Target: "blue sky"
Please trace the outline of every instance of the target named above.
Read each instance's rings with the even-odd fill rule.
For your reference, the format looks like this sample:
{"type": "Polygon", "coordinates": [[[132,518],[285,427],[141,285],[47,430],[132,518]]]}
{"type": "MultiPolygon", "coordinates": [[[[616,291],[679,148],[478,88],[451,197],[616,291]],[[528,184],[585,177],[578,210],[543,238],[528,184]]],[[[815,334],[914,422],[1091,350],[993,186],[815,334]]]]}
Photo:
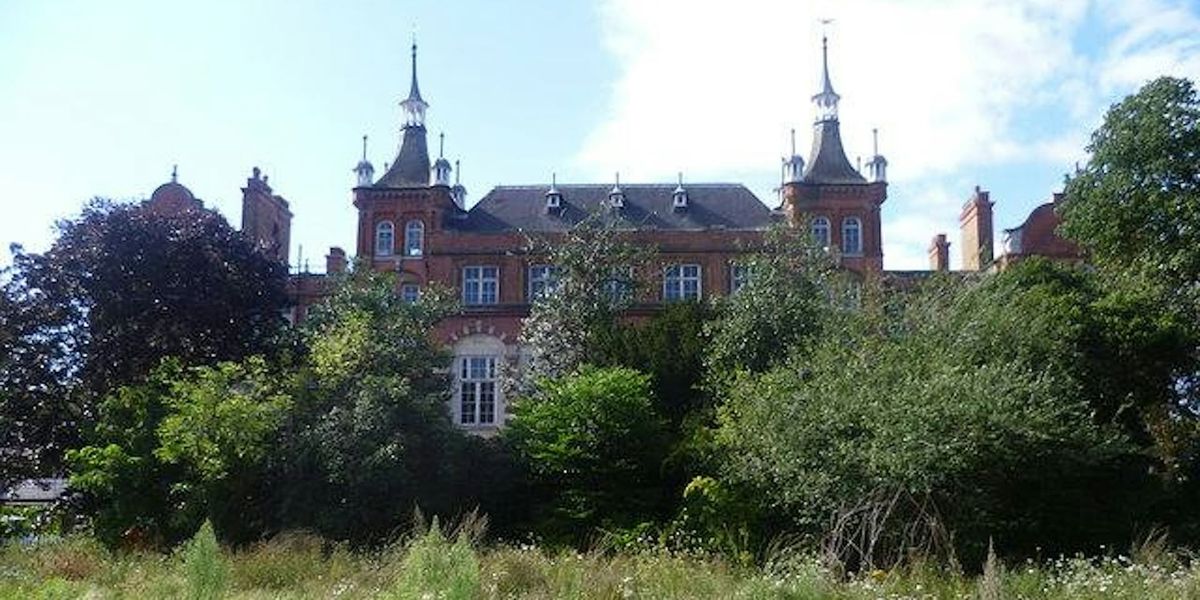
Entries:
{"type": "Polygon", "coordinates": [[[236,224],[240,221],[240,189],[253,166],[261,167],[294,210],[292,259],[302,253],[318,269],[329,245],[353,248],[355,219],[349,196],[363,133],[370,136],[369,157],[379,170],[394,158],[399,139],[399,100],[408,92],[408,47],[415,28],[420,48],[420,75],[434,150],[437,132],[445,131],[447,158],[459,159],[471,202],[495,185],[548,182],[553,171],[561,182],[609,181],[619,169],[625,182],[670,181],[679,170],[687,180],[744,182],[768,205],[793,126],[802,150],[809,146],[813,111],[808,100],[817,85],[821,17],[830,17],[832,82],[842,96],[841,125],[851,159],[870,154],[870,128],[880,127],[881,150],[889,160],[890,197],[883,209],[886,268],[925,268],[928,239],[943,230],[957,243],[957,212],[976,184],[992,191],[998,228],[1015,226],[1062,184],[1108,105],[1162,73],[1200,79],[1200,3],[1174,0],[840,1],[462,1],[229,1],[185,2],[50,0],[2,0],[0,12],[0,197],[5,199],[0,241],[42,251],[52,241],[54,220],[73,215],[93,195],[125,200],[146,197],[178,163],[180,181],[236,224]]]}

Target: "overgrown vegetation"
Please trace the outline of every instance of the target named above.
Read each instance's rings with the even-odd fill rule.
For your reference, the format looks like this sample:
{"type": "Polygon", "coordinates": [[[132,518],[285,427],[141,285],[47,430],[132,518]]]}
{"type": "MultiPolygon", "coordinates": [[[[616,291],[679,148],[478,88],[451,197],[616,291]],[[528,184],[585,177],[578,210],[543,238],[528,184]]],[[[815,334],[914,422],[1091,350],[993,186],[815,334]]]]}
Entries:
{"type": "Polygon", "coordinates": [[[0,598],[428,598],[473,599],[555,598],[604,599],[619,598],[772,599],[979,598],[1172,600],[1200,596],[1200,570],[1157,548],[1142,546],[1132,553],[1111,552],[1098,559],[1060,558],[1040,563],[993,563],[983,576],[969,576],[920,563],[897,569],[863,572],[847,577],[822,565],[814,556],[789,550],[776,550],[763,567],[741,567],[715,557],[650,550],[613,553],[566,551],[551,553],[525,546],[478,546],[470,532],[434,528],[376,552],[353,552],[313,537],[284,536],[240,550],[216,549],[203,532],[172,555],[113,553],[85,538],[68,538],[27,547],[7,545],[0,548],[0,598]]]}
{"type": "MultiPolygon", "coordinates": [[[[266,268],[264,286],[232,291],[265,264],[210,217],[192,215],[178,221],[111,204],[91,206],[46,256],[19,255],[0,302],[0,404],[4,419],[0,483],[43,469],[71,468],[71,503],[103,546],[82,538],[4,547],[0,596],[112,594],[157,597],[245,595],[384,597],[943,597],[1173,597],[1200,593],[1186,550],[1200,544],[1199,324],[1195,318],[1191,238],[1199,163],[1177,160],[1170,144],[1142,141],[1143,127],[1189,142],[1197,133],[1191,85],[1164,79],[1116,107],[1093,141],[1094,160],[1068,183],[1064,230],[1097,254],[1095,267],[1026,259],[1001,272],[898,281],[848,275],[798,227],[773,230],[743,256],[749,283],[714,302],[638,307],[637,284],[656,284],[644,249],[599,217],[532,251],[556,266],[521,333],[525,361],[510,375],[511,422],[496,438],[467,435],[449,421],[450,356],[430,332],[458,308],[447,291],[428,285],[414,304],[398,296],[396,275],[361,267],[333,281],[329,299],[297,328],[279,329],[275,272],[266,268]],[[1139,218],[1185,230],[1158,249],[1141,237],[1115,235],[1108,218],[1128,198],[1138,198],[1139,218]],[[172,323],[192,289],[170,265],[180,261],[200,271],[210,297],[229,303],[172,323]],[[437,516],[429,527],[410,525],[417,509],[437,516]],[[485,538],[473,514],[489,515],[494,526],[485,538]],[[1131,559],[1115,552],[1146,537],[1131,559]],[[131,270],[112,254],[135,251],[131,270]],[[453,532],[437,526],[446,519],[463,521],[453,532]]],[[[4,535],[37,538],[25,520],[4,535]]]]}

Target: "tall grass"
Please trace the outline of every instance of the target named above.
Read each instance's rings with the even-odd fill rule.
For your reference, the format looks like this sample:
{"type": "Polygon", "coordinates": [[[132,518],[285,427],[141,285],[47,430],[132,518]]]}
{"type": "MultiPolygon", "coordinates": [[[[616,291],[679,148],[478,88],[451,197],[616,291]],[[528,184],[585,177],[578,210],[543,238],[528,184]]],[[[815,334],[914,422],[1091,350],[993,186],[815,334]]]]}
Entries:
{"type": "Polygon", "coordinates": [[[732,563],[717,557],[654,550],[607,552],[547,552],[534,547],[480,547],[481,520],[468,520],[453,527],[430,523],[389,549],[375,552],[355,552],[308,534],[289,534],[237,551],[219,548],[209,526],[173,554],[113,554],[90,539],[79,537],[0,547],[0,599],[53,598],[208,598],[275,599],[303,598],[558,599],[683,598],[710,599],[934,599],[1019,598],[1038,600],[1113,598],[1133,600],[1200,598],[1200,568],[1153,536],[1128,553],[1098,557],[1064,557],[1043,563],[1004,564],[992,553],[976,577],[915,560],[896,570],[873,570],[847,577],[824,563],[819,555],[781,549],[766,565],[756,567],[732,563]]]}
{"type": "Polygon", "coordinates": [[[218,544],[210,521],[206,520],[184,549],[184,560],[183,567],[185,572],[187,585],[187,597],[191,600],[218,600],[225,596],[229,580],[229,568],[218,544]]]}

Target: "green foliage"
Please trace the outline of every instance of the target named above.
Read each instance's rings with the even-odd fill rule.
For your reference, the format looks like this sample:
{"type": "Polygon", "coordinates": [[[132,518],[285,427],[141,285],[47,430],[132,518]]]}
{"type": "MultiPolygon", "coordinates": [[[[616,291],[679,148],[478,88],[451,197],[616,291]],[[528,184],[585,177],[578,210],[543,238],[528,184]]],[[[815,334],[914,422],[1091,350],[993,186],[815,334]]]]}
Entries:
{"type": "Polygon", "coordinates": [[[197,370],[195,379],[175,384],[168,399],[168,413],[158,428],[160,446],[155,452],[156,457],[168,463],[186,464],[204,483],[222,481],[238,470],[262,460],[267,451],[265,444],[278,428],[284,413],[290,405],[290,397],[278,389],[264,361],[257,357],[252,357],[243,364],[221,363],[215,367],[197,370]]]}
{"type": "Polygon", "coordinates": [[[600,365],[622,366],[643,371],[650,376],[658,413],[667,417],[672,426],[678,428],[688,415],[711,407],[702,388],[707,347],[704,332],[705,326],[712,317],[712,310],[705,304],[694,302],[670,303],[643,322],[615,323],[598,331],[590,356],[593,363],[600,365]]]}
{"type": "Polygon", "coordinates": [[[0,432],[0,447],[18,451],[17,460],[0,461],[0,484],[17,475],[46,474],[60,468],[65,449],[76,445],[90,426],[97,401],[122,385],[138,383],[167,356],[176,357],[190,365],[212,364],[275,351],[283,322],[285,266],[258,252],[249,241],[216,213],[205,209],[165,215],[142,204],[119,204],[97,200],[86,205],[80,217],[58,223],[58,238],[45,254],[28,254],[14,247],[13,267],[5,272],[0,304],[0,420],[12,425],[0,432]],[[21,466],[22,473],[7,474],[21,466]]]}
{"type": "Polygon", "coordinates": [[[514,447],[545,497],[543,529],[555,539],[580,539],[593,533],[596,527],[626,527],[645,519],[657,502],[656,475],[664,454],[662,420],[654,410],[649,377],[627,368],[583,368],[578,374],[539,382],[537,394],[517,401],[509,425],[502,434],[514,447]]]}
{"type": "Polygon", "coordinates": [[[847,273],[837,269],[826,251],[817,247],[804,231],[792,228],[776,228],[768,232],[764,248],[741,261],[751,270],[748,284],[718,305],[717,319],[710,325],[708,363],[711,374],[720,375],[745,370],[760,372],[787,359],[787,350],[800,347],[818,333],[826,313],[837,306],[830,298],[840,300],[855,289],[847,273]]]}
{"type": "Polygon", "coordinates": [[[1138,278],[1138,285],[1164,286],[1173,297],[1187,305],[1192,319],[1200,317],[1200,119],[1200,99],[1191,80],[1162,76],[1110,108],[1101,127],[1093,133],[1088,149],[1092,155],[1084,168],[1067,179],[1063,231],[1090,251],[1093,259],[1102,267],[1138,278]]]}
{"type": "Polygon", "coordinates": [[[222,363],[212,367],[183,368],[177,361],[167,360],[140,385],[123,386],[102,401],[93,443],[67,454],[72,468],[71,487],[86,494],[88,502],[94,510],[97,533],[110,544],[132,536],[130,543],[156,545],[173,542],[188,534],[207,516],[222,524],[235,539],[254,534],[263,509],[255,498],[264,464],[290,400],[289,391],[280,387],[262,359],[251,357],[243,363],[222,363]]]}
{"type": "Polygon", "coordinates": [[[529,394],[538,378],[552,378],[569,374],[587,361],[597,343],[597,336],[613,327],[618,312],[636,302],[639,293],[640,273],[649,262],[647,249],[633,245],[607,213],[598,213],[587,218],[553,239],[530,239],[528,253],[546,256],[546,262],[557,269],[553,290],[534,300],[530,315],[523,323],[519,342],[526,354],[525,365],[510,384],[514,394],[529,394]]]}
{"type": "Polygon", "coordinates": [[[187,584],[187,598],[194,600],[218,600],[225,596],[229,581],[229,567],[222,555],[211,523],[206,519],[183,550],[183,563],[187,584]]]}
{"type": "Polygon", "coordinates": [[[501,457],[485,453],[486,441],[470,439],[451,424],[447,409],[449,398],[449,355],[430,335],[436,322],[455,311],[449,292],[430,286],[417,303],[406,303],[396,293],[396,275],[359,269],[338,284],[328,302],[317,308],[303,330],[309,353],[299,376],[302,382],[274,466],[281,524],[286,526],[310,528],[330,537],[366,543],[391,539],[417,505],[436,514],[456,514],[474,508],[495,476],[507,474],[501,457]]]}
{"type": "Polygon", "coordinates": [[[1141,375],[1120,375],[1121,366],[1152,368],[1157,358],[1111,351],[1098,302],[1085,274],[1074,269],[1034,262],[977,283],[933,282],[926,293],[899,303],[892,313],[861,312],[825,322],[821,336],[782,364],[760,375],[744,373],[732,380],[721,414],[720,441],[727,446],[729,476],[762,492],[772,509],[788,516],[794,530],[828,538],[836,527],[883,527],[879,551],[899,557],[894,542],[935,544],[952,531],[959,551],[979,558],[989,536],[1006,552],[1032,554],[1040,549],[1074,549],[1127,540],[1160,496],[1142,453],[1130,441],[1119,410],[1100,411],[1118,400],[1123,407],[1137,394],[1161,398],[1169,378],[1158,377],[1156,389],[1143,388],[1141,375]],[[919,540],[886,537],[918,523],[932,533],[919,540]],[[893,523],[863,523],[869,507],[887,507],[893,523]]]}

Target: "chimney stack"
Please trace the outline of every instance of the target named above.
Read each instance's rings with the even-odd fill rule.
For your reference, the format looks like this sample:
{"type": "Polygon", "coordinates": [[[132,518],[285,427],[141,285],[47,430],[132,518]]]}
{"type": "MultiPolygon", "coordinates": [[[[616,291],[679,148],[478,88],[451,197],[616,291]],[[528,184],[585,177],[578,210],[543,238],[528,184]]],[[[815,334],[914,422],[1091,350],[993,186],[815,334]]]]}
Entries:
{"type": "Polygon", "coordinates": [[[979,271],[988,267],[993,262],[993,204],[989,198],[989,192],[976,185],[973,195],[964,205],[960,217],[963,260],[962,269],[969,271],[979,271]]]}
{"type": "Polygon", "coordinates": [[[326,257],[326,274],[337,274],[345,272],[347,267],[347,258],[344,250],[339,247],[330,247],[328,255],[326,257]]]}
{"type": "Polygon", "coordinates": [[[934,271],[945,272],[949,271],[949,248],[950,244],[945,233],[940,233],[933,237],[929,250],[930,268],[934,271]]]}

